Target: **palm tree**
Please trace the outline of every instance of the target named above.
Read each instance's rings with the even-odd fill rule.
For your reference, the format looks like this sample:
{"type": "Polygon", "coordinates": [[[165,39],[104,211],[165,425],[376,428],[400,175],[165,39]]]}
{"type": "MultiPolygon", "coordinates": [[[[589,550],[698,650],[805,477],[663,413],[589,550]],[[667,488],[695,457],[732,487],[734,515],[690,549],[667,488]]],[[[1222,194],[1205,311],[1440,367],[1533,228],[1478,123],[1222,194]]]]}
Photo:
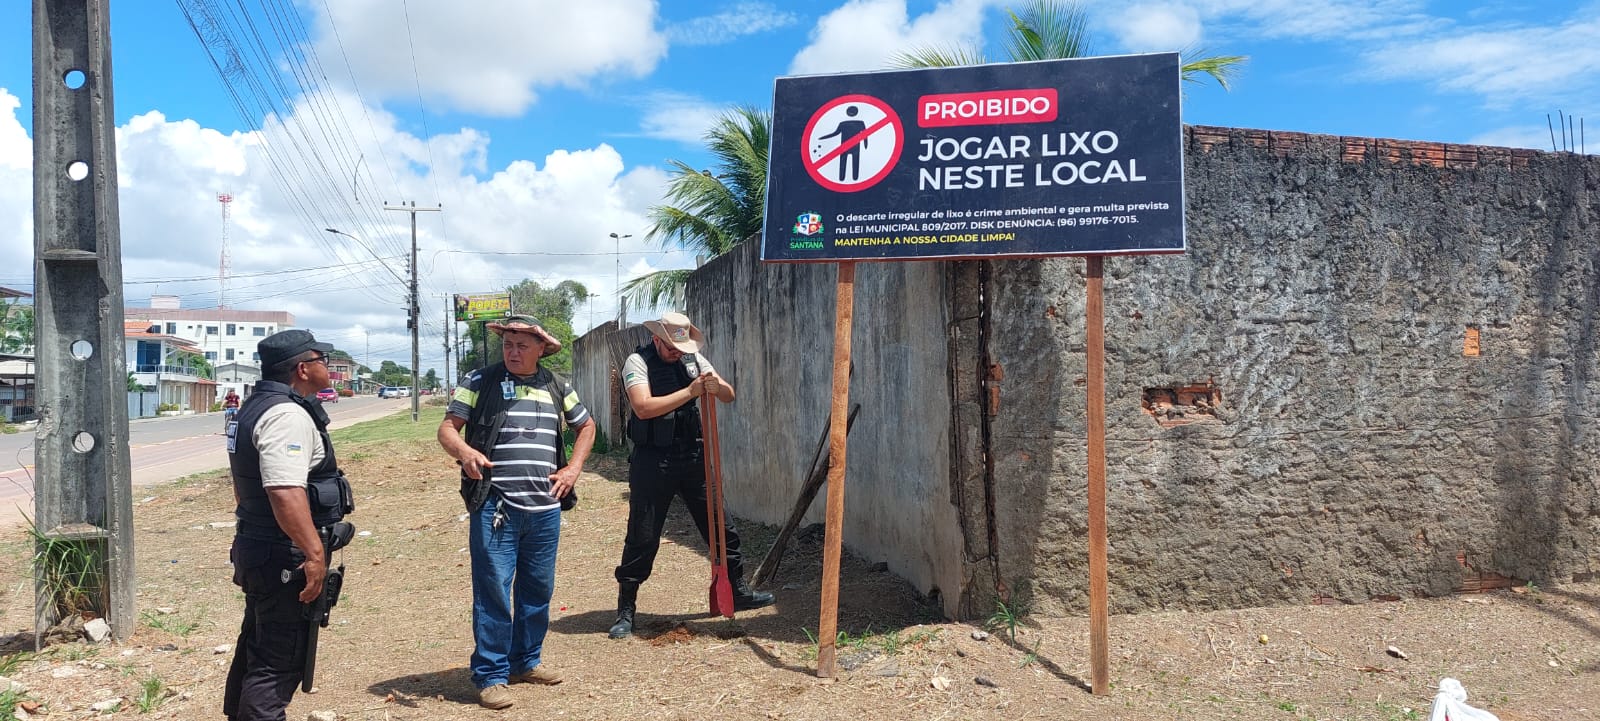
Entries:
{"type": "MultiPolygon", "coordinates": [[[[648,215],[653,224],[646,237],[665,248],[678,247],[709,258],[721,255],[745,239],[760,232],[764,218],[771,111],[741,105],[722,114],[703,137],[716,162],[713,170],[699,170],[674,159],[664,204],[650,207],[648,215]]],[[[691,269],[657,271],[630,280],[623,286],[623,304],[629,308],[642,309],[663,305],[682,307],[684,300],[684,288],[691,269]]]]}
{"type": "MultiPolygon", "coordinates": [[[[1008,60],[1016,62],[1087,57],[1091,55],[1086,13],[1077,3],[1058,0],[1032,0],[1020,13],[1007,9],[1010,22],[1005,38],[1008,60]]],[[[917,47],[894,58],[895,64],[901,67],[916,68],[983,64],[987,62],[980,49],[957,47],[917,47]]],[[[1209,76],[1226,90],[1233,75],[1248,58],[1243,55],[1199,57],[1185,60],[1179,68],[1184,81],[1199,83],[1209,76]]],[[[1186,57],[1197,55],[1197,51],[1180,53],[1186,57]]]]}
{"type": "Polygon", "coordinates": [[[0,314],[0,352],[15,353],[30,353],[34,343],[34,308],[30,305],[22,305],[13,301],[5,306],[0,314]]]}

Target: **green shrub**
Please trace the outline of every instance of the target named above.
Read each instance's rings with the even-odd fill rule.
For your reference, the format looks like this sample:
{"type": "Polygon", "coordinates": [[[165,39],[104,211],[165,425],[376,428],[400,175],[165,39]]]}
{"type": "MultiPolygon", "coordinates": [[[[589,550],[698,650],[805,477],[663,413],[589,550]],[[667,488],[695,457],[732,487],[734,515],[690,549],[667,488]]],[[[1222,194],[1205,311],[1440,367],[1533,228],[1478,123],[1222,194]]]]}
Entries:
{"type": "Polygon", "coordinates": [[[157,406],[157,412],[168,412],[181,410],[179,405],[172,403],[162,403],[157,406]]]}

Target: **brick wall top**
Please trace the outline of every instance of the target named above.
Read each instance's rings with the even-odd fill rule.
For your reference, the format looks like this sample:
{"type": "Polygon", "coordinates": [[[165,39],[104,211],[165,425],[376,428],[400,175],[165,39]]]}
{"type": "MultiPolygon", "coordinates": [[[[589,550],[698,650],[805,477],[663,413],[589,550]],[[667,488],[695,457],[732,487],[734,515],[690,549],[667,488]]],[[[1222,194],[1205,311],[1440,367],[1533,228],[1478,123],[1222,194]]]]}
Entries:
{"type": "Polygon", "coordinates": [[[1304,156],[1313,146],[1332,146],[1338,148],[1340,158],[1346,162],[1358,163],[1371,161],[1393,164],[1410,164],[1463,169],[1482,167],[1526,167],[1532,158],[1543,153],[1536,150],[1488,146],[1401,140],[1211,126],[1185,125],[1185,138],[1190,152],[1208,153],[1218,146],[1261,148],[1281,157],[1304,156]]]}

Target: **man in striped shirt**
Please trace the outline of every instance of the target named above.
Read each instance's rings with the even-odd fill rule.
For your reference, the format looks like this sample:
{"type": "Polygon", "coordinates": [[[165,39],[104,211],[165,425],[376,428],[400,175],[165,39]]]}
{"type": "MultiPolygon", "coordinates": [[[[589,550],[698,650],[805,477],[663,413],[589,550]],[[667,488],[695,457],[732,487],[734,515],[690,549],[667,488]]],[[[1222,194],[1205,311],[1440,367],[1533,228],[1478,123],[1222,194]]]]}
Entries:
{"type": "Polygon", "coordinates": [[[542,646],[548,627],[560,525],[561,498],[572,493],[595,438],[595,424],[577,396],[537,361],[560,350],[561,345],[530,316],[516,315],[487,327],[502,337],[505,362],[470,373],[456,391],[437,433],[440,445],[463,467],[463,494],[470,515],[469,544],[472,572],[475,649],[469,666],[483,707],[498,709],[513,705],[507,684],[519,682],[554,685],[563,679],[541,664],[542,646]],[[577,431],[572,457],[558,468],[561,419],[577,431]]]}

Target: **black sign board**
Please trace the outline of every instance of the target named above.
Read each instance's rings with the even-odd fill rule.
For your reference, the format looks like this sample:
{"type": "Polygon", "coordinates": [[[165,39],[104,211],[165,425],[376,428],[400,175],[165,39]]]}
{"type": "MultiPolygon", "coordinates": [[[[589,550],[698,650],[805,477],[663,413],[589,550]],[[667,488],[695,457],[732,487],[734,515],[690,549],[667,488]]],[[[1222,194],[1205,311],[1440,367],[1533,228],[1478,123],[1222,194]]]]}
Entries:
{"type": "Polygon", "coordinates": [[[776,81],[762,259],[778,262],[1108,254],[1168,253],[1185,251],[1178,55],[1159,54],[851,74],[780,78],[776,81]]]}

